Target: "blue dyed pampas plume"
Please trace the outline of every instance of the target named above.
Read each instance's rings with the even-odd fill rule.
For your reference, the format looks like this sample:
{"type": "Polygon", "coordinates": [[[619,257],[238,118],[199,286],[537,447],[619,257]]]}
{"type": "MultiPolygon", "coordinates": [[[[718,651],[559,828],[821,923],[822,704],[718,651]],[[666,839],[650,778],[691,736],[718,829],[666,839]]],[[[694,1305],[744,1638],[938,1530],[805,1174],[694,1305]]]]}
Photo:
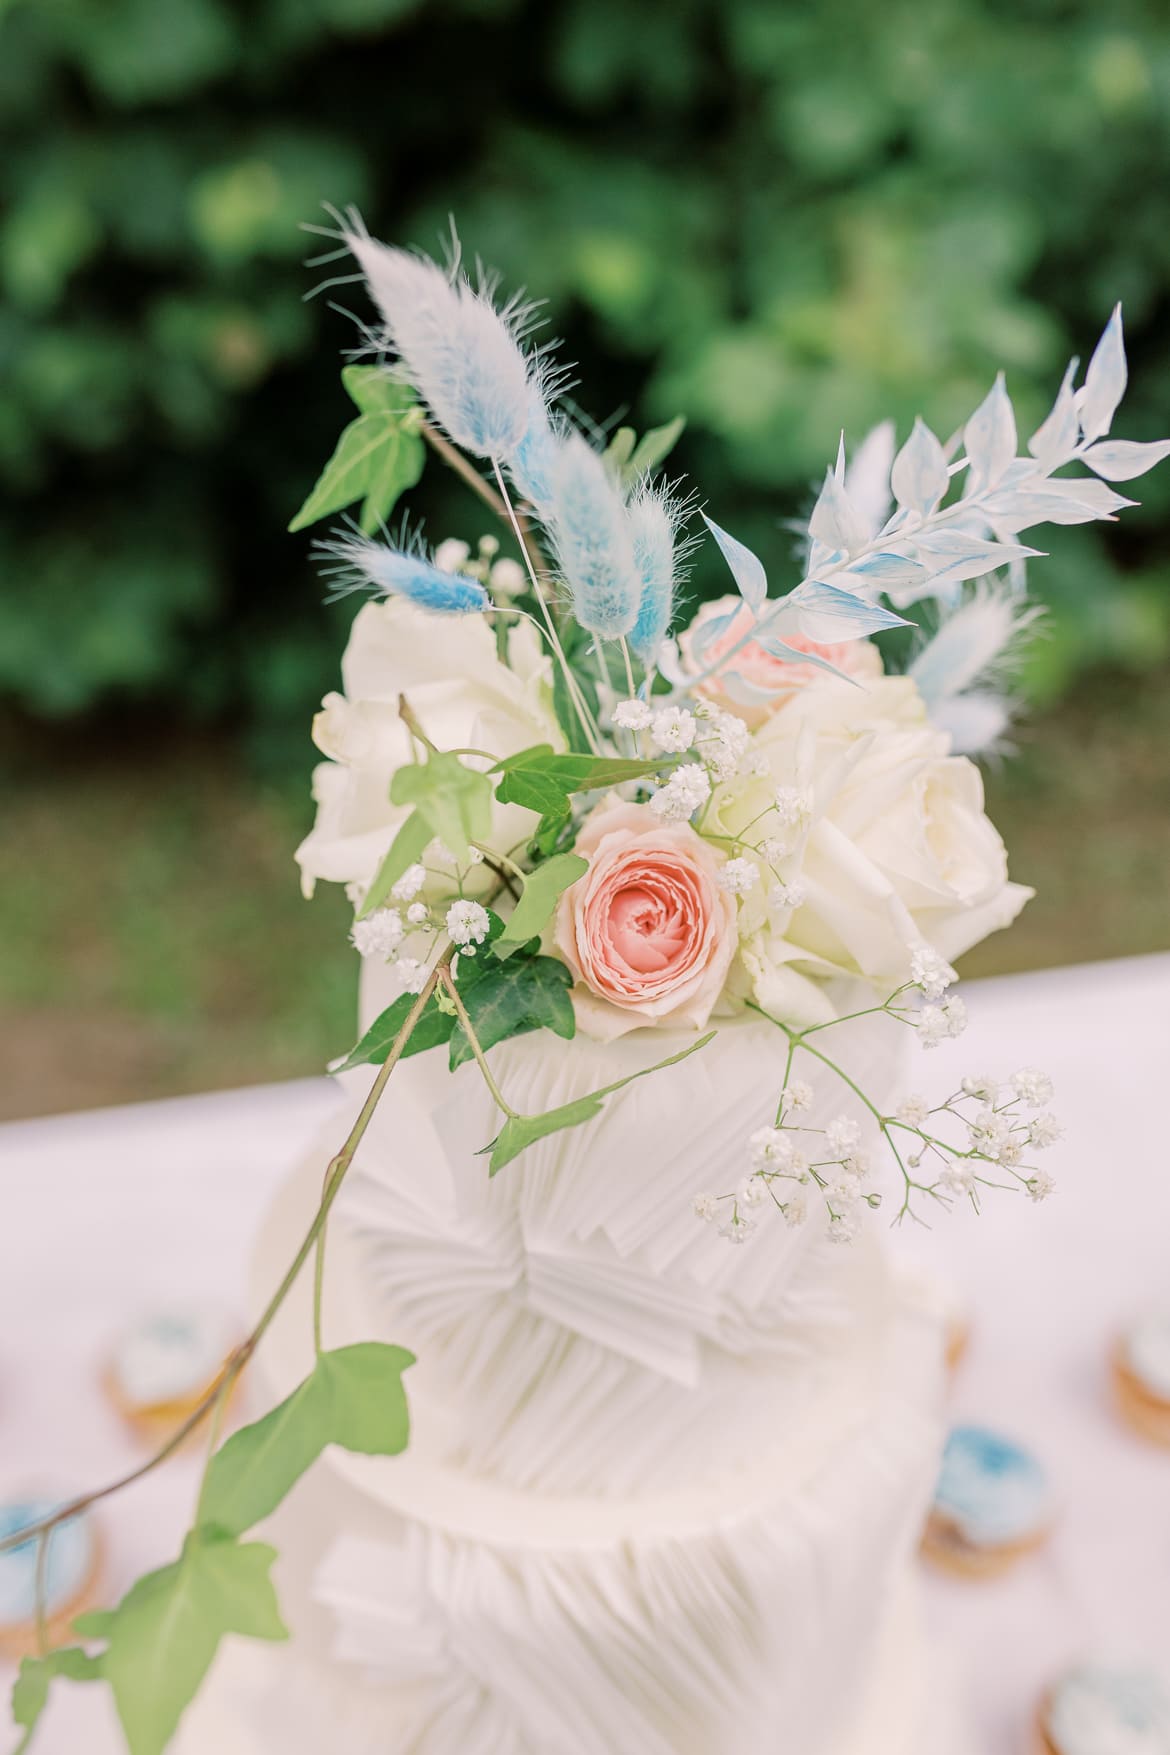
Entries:
{"type": "Polygon", "coordinates": [[[655,665],[661,645],[670,627],[681,577],[681,564],[691,544],[678,542],[678,534],[687,506],[666,488],[641,484],[625,511],[640,585],[638,613],[630,635],[630,645],[648,669],[655,665]]]}
{"type": "Polygon", "coordinates": [[[601,639],[616,640],[632,631],[638,616],[642,587],[634,553],[633,540],[622,498],[602,459],[579,434],[571,433],[558,443],[551,485],[551,502],[545,521],[553,543],[559,570],[569,593],[573,615],[581,626],[601,639]]]}
{"type": "Polygon", "coordinates": [[[442,614],[463,614],[481,612],[492,605],[485,588],[475,579],[436,567],[419,548],[397,548],[357,534],[317,543],[315,553],[333,563],[323,570],[333,581],[331,594],[334,598],[364,589],[386,596],[400,596],[426,610],[442,614]]]}

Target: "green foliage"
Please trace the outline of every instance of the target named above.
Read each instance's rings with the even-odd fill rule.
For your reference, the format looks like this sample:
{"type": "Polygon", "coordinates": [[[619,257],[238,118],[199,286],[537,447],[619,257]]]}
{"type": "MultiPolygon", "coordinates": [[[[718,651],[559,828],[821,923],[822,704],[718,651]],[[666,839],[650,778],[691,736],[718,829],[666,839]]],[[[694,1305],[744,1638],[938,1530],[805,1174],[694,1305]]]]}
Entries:
{"type": "Polygon", "coordinates": [[[619,428],[605,452],[605,461],[618,479],[626,486],[633,484],[642,476],[657,469],[675,447],[686,425],[685,417],[679,415],[661,427],[646,432],[638,442],[634,428],[626,426],[619,428]]]}
{"type": "Polygon", "coordinates": [[[380,368],[349,366],[341,373],[347,390],[362,413],[343,430],[334,451],[310,495],[287,528],[293,533],[362,499],[360,528],[371,535],[385,522],[401,495],[417,484],[425,464],[425,445],[417,430],[421,414],[409,389],[392,381],[380,368]]]}
{"type": "MultiPolygon", "coordinates": [[[[459,958],[458,992],[481,1048],[486,1050],[504,1040],[545,1027],[567,1040],[575,1035],[575,1017],[569,995],[572,984],[571,972],[557,959],[539,954],[539,938],[529,938],[502,962],[488,955],[486,945],[475,958],[459,958]]],[[[431,996],[402,1052],[404,1058],[447,1043],[451,1070],[473,1058],[473,1049],[449,998],[439,991],[431,996]]],[[[380,1014],[337,1070],[384,1062],[414,1003],[412,995],[403,994],[380,1014]]],[[[494,948],[503,943],[506,930],[499,916],[490,911],[488,945],[494,948]]]]}
{"type": "Polygon", "coordinates": [[[566,1104],[537,1115],[512,1115],[507,1118],[498,1136],[483,1152],[490,1153],[489,1173],[493,1176],[532,1144],[544,1137],[586,1123],[600,1113],[606,1098],[638,1079],[676,1064],[705,1047],[718,1032],[710,1031],[683,1050],[649,1067],[628,1075],[566,1104]]]}
{"type": "Polygon", "coordinates": [[[543,862],[524,878],[522,892],[504,929],[492,946],[496,956],[503,959],[542,931],[552,914],[562,893],[588,870],[588,861],[579,855],[567,853],[557,855],[543,862]]]}
{"type": "Polygon", "coordinates": [[[502,803],[515,803],[540,814],[540,820],[534,839],[541,853],[550,850],[570,814],[572,793],[601,789],[659,772],[672,764],[662,758],[652,761],[554,753],[550,744],[535,745],[499,762],[491,772],[502,776],[496,787],[496,798],[502,803]]]}
{"type": "Polygon", "coordinates": [[[23,1755],[31,1746],[34,1732],[48,1700],[51,1682],[59,1676],[76,1682],[98,1680],[102,1675],[101,1658],[89,1655],[80,1646],[57,1648],[42,1657],[26,1657],[21,1661],[18,1675],[12,1690],[11,1705],[13,1722],[25,1732],[12,1755],[23,1755]]]}
{"type": "Polygon", "coordinates": [[[412,805],[431,830],[427,840],[437,837],[454,855],[458,864],[467,865],[471,843],[490,839],[492,784],[488,776],[466,766],[457,754],[432,750],[425,761],[404,766],[395,771],[391,785],[391,801],[399,805],[412,805]]]}
{"type": "MultiPolygon", "coordinates": [[[[838,441],[893,413],[905,433],[915,412],[947,434],[1004,364],[1023,419],[1039,415],[1068,354],[1092,343],[1115,297],[1124,299],[1135,389],[1119,439],[1158,437],[1170,406],[1170,343],[1163,318],[1170,264],[1164,181],[1151,173],[1170,149],[1170,14],[1150,0],[1107,11],[1087,0],[1005,7],[994,0],[793,3],[789,0],[570,0],[550,10],[530,0],[278,0],[246,11],[216,0],[12,0],[0,10],[0,119],[6,138],[0,225],[0,482],[15,506],[4,541],[0,692],[31,712],[73,716],[128,697],[173,713],[238,714],[299,730],[336,671],[337,635],[303,547],[283,535],[337,431],[335,357],[363,339],[326,299],[369,319],[360,289],[342,285],[308,306],[301,295],[347,265],[298,266],[321,201],[359,204],[379,235],[432,248],[454,212],[468,249],[545,298],[590,416],[688,420],[670,465],[690,474],[713,515],[763,554],[779,585],[791,558],[780,524],[803,509],[838,441]]],[[[1164,467],[1117,527],[1077,536],[1095,589],[1071,593],[1056,562],[1034,564],[1033,586],[1056,605],[1042,686],[1050,695],[1099,658],[1147,664],[1170,640],[1169,485],[1164,467]]],[[[433,535],[479,536],[486,516],[461,485],[431,469],[412,496],[433,535]]],[[[701,595],[725,589],[715,555],[700,554],[695,581],[701,595]]]]}
{"type": "Polygon", "coordinates": [[[400,1348],[373,1341],[319,1353],[313,1372],[293,1393],[264,1417],[232,1434],[212,1458],[199,1508],[200,1523],[238,1537],[274,1511],[329,1443],[361,1454],[396,1455],[407,1447],[410,1420],[401,1375],[413,1362],[413,1356],[400,1348]]]}
{"type": "Polygon", "coordinates": [[[101,1674],[110,1684],[130,1755],[163,1755],[184,1711],[201,1684],[225,1634],[278,1641],[288,1638],[269,1573],[277,1551],[263,1543],[240,1544],[223,1530],[197,1529],[188,1534],[178,1561],[139,1578],[113,1612],[81,1617],[76,1625],[82,1634],[104,1638],[107,1644],[99,1659],[101,1674]]]}

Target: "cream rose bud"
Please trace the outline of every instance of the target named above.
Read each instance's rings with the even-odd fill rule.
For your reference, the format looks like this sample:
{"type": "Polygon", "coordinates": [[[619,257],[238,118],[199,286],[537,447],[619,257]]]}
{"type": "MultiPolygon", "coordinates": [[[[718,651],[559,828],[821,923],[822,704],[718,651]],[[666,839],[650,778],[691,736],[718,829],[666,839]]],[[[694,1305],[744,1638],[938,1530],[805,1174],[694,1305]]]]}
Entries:
{"type": "MultiPolygon", "coordinates": [[[[743,704],[728,694],[718,673],[699,684],[697,690],[752,727],[759,726],[811,683],[835,680],[821,666],[778,658],[752,639],[738,649],[728,667],[754,687],[775,692],[766,703],[743,704]]],[[[755,622],[750,610],[738,595],[732,594],[702,606],[690,628],[679,635],[680,650],[689,671],[706,669],[730,651],[755,622]],[[735,613],[727,629],[702,651],[701,659],[694,648],[695,634],[715,617],[735,613]]],[[[795,649],[822,657],[855,682],[869,683],[883,676],[883,664],[878,650],[869,640],[861,639],[823,644],[797,634],[784,635],[785,642],[795,649]]]]}
{"type": "MultiPolygon", "coordinates": [[[[920,697],[908,677],[876,680],[867,690],[813,690],[774,716],[755,734],[755,749],[766,758],[767,774],[716,788],[704,827],[735,836],[786,787],[806,788],[811,797],[810,818],[800,852],[800,904],[783,920],[768,916],[766,886],[741,899],[739,923],[747,966],[762,1005],[783,1007],[785,1017],[820,1019],[826,999],[823,982],[836,976],[860,977],[888,990],[910,978],[913,953],[925,942],[948,962],[1013,919],[1032,892],[1008,881],[1004,843],[984,813],[981,775],[968,759],[949,755],[949,738],[930,726],[920,697]]],[[[768,820],[760,820],[753,832],[767,832],[768,820]]]]}
{"type": "MultiPolygon", "coordinates": [[[[437,618],[401,598],[366,603],[356,615],[342,663],[343,691],[328,694],[314,722],[314,739],[328,759],[314,771],[313,792],[318,808],[315,826],[298,851],[304,889],[310,894],[317,879],[368,886],[408,811],[389,802],[390,781],[396,769],[413,758],[411,740],[398,712],[399,696],[405,694],[424,731],[439,749],[477,747],[502,757],[540,742],[565,747],[553,707],[551,666],[532,627],[523,623],[509,634],[510,667],[499,662],[492,630],[480,616],[437,618]]],[[[505,848],[525,839],[536,818],[516,805],[493,808],[493,841],[505,848]]]]}
{"type": "Polygon", "coordinates": [[[579,1026],[592,1037],[609,1040],[645,1025],[701,1029],[721,994],[737,945],[735,900],[718,884],[724,857],[685,822],[662,824],[647,806],[606,801],[592,812],[578,835],[575,851],[589,859],[589,870],[561,896],[555,920],[555,944],[576,979],[573,998],[579,1026]]]}

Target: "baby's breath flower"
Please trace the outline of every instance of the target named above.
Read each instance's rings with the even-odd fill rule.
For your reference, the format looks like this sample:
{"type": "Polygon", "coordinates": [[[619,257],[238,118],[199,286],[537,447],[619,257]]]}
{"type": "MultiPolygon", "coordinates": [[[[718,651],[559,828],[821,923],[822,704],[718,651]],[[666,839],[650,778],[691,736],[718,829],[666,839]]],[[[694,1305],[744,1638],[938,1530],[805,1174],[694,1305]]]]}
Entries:
{"type": "Polygon", "coordinates": [[[422,902],[414,902],[407,908],[406,919],[412,925],[417,926],[425,923],[429,917],[429,910],[426,904],[422,902]]]}
{"type": "Polygon", "coordinates": [[[937,1000],[958,978],[955,971],[934,948],[928,945],[921,945],[914,950],[911,957],[911,980],[929,1000],[937,1000]]]}
{"type": "Polygon", "coordinates": [[[710,779],[705,769],[699,763],[687,763],[675,770],[666,784],[650,799],[650,807],[654,814],[666,821],[687,819],[708,800],[711,790],[710,779]]]}
{"type": "Polygon", "coordinates": [[[507,556],[496,561],[490,569],[489,584],[493,596],[497,599],[510,599],[521,595],[527,590],[528,582],[524,570],[519,563],[507,556]]]}
{"type": "Polygon", "coordinates": [[[775,809],[780,822],[787,827],[802,829],[807,825],[811,813],[812,803],[808,790],[785,786],[777,789],[775,796],[775,809]]]}
{"type": "Polygon", "coordinates": [[[652,716],[651,709],[646,702],[632,698],[618,702],[613,713],[613,724],[619,728],[632,731],[640,731],[649,726],[652,716]]]}
{"type": "Polygon", "coordinates": [[[479,847],[471,846],[469,849],[469,864],[473,866],[483,863],[485,856],[483,852],[479,847]]]}
{"type": "Polygon", "coordinates": [[[439,837],[434,837],[424,850],[423,859],[427,866],[437,866],[443,868],[454,868],[456,862],[454,854],[439,837]]]}
{"type": "Polygon", "coordinates": [[[706,1191],[695,1196],[692,1205],[692,1209],[696,1217],[704,1222],[710,1223],[717,1217],[719,1202],[715,1196],[706,1191]]]}
{"type": "Polygon", "coordinates": [[[727,861],[720,872],[718,880],[721,887],[732,895],[741,896],[748,893],[758,881],[758,869],[754,862],[746,858],[738,857],[727,861]]]}
{"type": "Polygon", "coordinates": [[[910,1094],[896,1107],[895,1118],[909,1126],[921,1128],[930,1116],[930,1107],[925,1098],[915,1094],[910,1094]]]}
{"type": "Polygon", "coordinates": [[[868,1152],[856,1149],[848,1152],[842,1160],[842,1169],[852,1177],[862,1180],[870,1174],[871,1162],[868,1152]]]}
{"type": "Polygon", "coordinates": [[[453,942],[462,947],[481,943],[486,939],[490,924],[487,910],[478,903],[460,898],[449,907],[446,916],[446,929],[453,942]]]}
{"type": "Polygon", "coordinates": [[[734,715],[714,711],[699,715],[705,724],[697,743],[698,751],[717,782],[727,781],[737,772],[749,744],[750,733],[744,722],[734,715]]]}
{"type": "Polygon", "coordinates": [[[782,1209],[785,1221],[788,1226],[795,1227],[803,1223],[807,1217],[807,1200],[803,1192],[795,1191],[784,1201],[782,1209]]]}
{"type": "Polygon", "coordinates": [[[1010,1084],[1017,1097],[1033,1107],[1039,1107],[1051,1100],[1053,1093],[1053,1082],[1047,1074],[1031,1068],[1024,1068],[1013,1074],[1010,1084]]]}
{"type": "Polygon", "coordinates": [[[791,1166],[794,1148],[789,1134],[784,1130],[769,1126],[759,1128],[749,1137],[748,1144],[751,1165],[753,1169],[785,1170],[791,1166]]]}
{"type": "Polygon", "coordinates": [[[416,995],[421,992],[425,984],[427,975],[426,964],[416,959],[407,957],[398,959],[394,966],[394,973],[405,992],[416,995]]]}
{"type": "Polygon", "coordinates": [[[1035,1115],[1028,1124],[1027,1139],[1029,1144],[1038,1149],[1049,1147],[1061,1137],[1063,1129],[1056,1117],[1049,1112],[1042,1112],[1035,1115]]]}
{"type": "Polygon", "coordinates": [[[826,1149],[833,1158],[841,1158],[854,1149],[860,1142],[860,1129],[857,1122],[845,1116],[837,1116],[830,1121],[825,1131],[826,1149]]]}
{"type": "Polygon", "coordinates": [[[968,1195],[974,1187],[974,1170],[968,1161],[950,1160],[939,1174],[937,1185],[946,1193],[956,1196],[968,1195]]]}
{"type": "Polygon", "coordinates": [[[694,741],[697,727],[693,714],[684,707],[666,707],[654,714],[651,724],[651,738],[656,749],[663,752],[680,753],[689,749],[694,741]]]}
{"type": "Polygon", "coordinates": [[[827,1182],[824,1191],[825,1197],[832,1209],[837,1212],[847,1212],[861,1199],[861,1191],[858,1179],[843,1171],[827,1182]]]}
{"type": "Polygon", "coordinates": [[[785,844],[781,839],[774,836],[770,836],[763,839],[759,844],[758,850],[762,858],[769,863],[776,863],[785,857],[787,849],[785,844]]]}
{"type": "Polygon", "coordinates": [[[749,1209],[758,1206],[767,1199],[767,1189],[764,1183],[757,1178],[751,1177],[743,1183],[737,1193],[737,1200],[740,1205],[749,1209]]]}
{"type": "Polygon", "coordinates": [[[828,1229],[829,1240],[836,1244],[848,1244],[856,1238],[860,1230],[860,1215],[855,1206],[830,1217],[828,1229]]]}
{"type": "Polygon", "coordinates": [[[967,1013],[965,1003],[956,996],[951,996],[940,1005],[928,1002],[922,1006],[918,1014],[917,1025],[921,1045],[926,1048],[935,1047],[945,1039],[960,1036],[967,1025],[967,1013]]]}
{"type": "Polygon", "coordinates": [[[769,764],[766,752],[750,747],[741,758],[738,767],[738,772],[742,775],[749,777],[759,777],[767,775],[769,771],[769,764]]]}
{"type": "Polygon", "coordinates": [[[1025,1186],[1029,1198],[1036,1202],[1044,1200],[1052,1192],[1055,1185],[1054,1180],[1050,1173],[1043,1169],[1038,1169],[1028,1180],[1025,1186]]]}
{"type": "Polygon", "coordinates": [[[797,1112],[806,1110],[811,1106],[814,1096],[812,1087],[804,1080],[795,1080],[784,1088],[781,1094],[781,1102],[785,1108],[797,1112]]]}
{"type": "Polygon", "coordinates": [[[747,1218],[737,1212],[733,1212],[732,1216],[719,1226],[719,1235],[734,1245],[740,1245],[746,1242],[755,1229],[755,1221],[747,1218]]]}
{"type": "Polygon", "coordinates": [[[411,901],[425,885],[427,873],[425,867],[421,862],[412,863],[392,887],[392,895],[398,900],[411,901]]]}
{"type": "Polygon", "coordinates": [[[987,1075],[969,1075],[962,1078],[960,1088],[965,1095],[994,1105],[998,1095],[999,1087],[998,1081],[987,1075]]]}
{"type": "Polygon", "coordinates": [[[769,891],[768,900],[771,907],[778,909],[795,909],[801,907],[806,899],[805,887],[798,881],[785,882],[781,881],[772,886],[769,891]]]}
{"type": "Polygon", "coordinates": [[[953,1038],[961,1035],[966,1028],[969,1020],[965,1001],[957,995],[951,995],[943,1000],[941,1009],[946,1022],[948,1036],[953,1038]]]}
{"type": "Polygon", "coordinates": [[[363,958],[378,957],[386,960],[394,954],[402,940],[404,933],[402,917],[397,909],[384,908],[376,911],[367,917],[355,921],[350,934],[351,942],[363,958]]]}
{"type": "Polygon", "coordinates": [[[451,537],[440,543],[434,551],[434,565],[441,571],[451,574],[457,573],[468,559],[470,554],[470,548],[466,542],[451,537]]]}
{"type": "Polygon", "coordinates": [[[1013,1132],[1008,1134],[999,1144],[997,1156],[999,1163],[1007,1167],[1011,1167],[1019,1163],[1023,1155],[1023,1143],[1020,1136],[1013,1132]]]}

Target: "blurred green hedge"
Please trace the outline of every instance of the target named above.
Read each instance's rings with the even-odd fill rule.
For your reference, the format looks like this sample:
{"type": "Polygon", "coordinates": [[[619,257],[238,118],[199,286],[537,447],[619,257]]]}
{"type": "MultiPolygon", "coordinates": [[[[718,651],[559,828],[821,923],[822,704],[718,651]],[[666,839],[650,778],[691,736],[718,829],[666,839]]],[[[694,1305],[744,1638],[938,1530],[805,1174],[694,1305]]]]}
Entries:
{"type": "MultiPolygon", "coordinates": [[[[72,716],[127,699],[182,717],[242,715],[277,740],[334,677],[344,611],[325,611],[301,539],[282,534],[348,415],[336,370],[352,326],[304,293],[321,274],[301,267],[321,201],[358,204],[379,236],[433,246],[454,212],[467,249],[548,298],[554,328],[580,366],[582,406],[600,420],[632,406],[639,425],[683,411],[691,422],[677,456],[722,522],[775,555],[837,441],[889,413],[949,431],[1004,364],[1023,419],[1042,414],[1068,353],[1091,347],[1115,298],[1125,301],[1134,387],[1118,428],[1125,436],[1160,437],[1170,424],[1170,217],[1163,173],[1170,147],[1170,12],[1157,0],[885,0],[821,0],[553,0],[0,0],[0,289],[0,470],[13,511],[0,538],[0,695],[35,715],[72,716]]],[[[1170,650],[1170,470],[1139,485],[1145,504],[1114,530],[1061,532],[1033,581],[1060,608],[1031,665],[1032,692],[1052,697],[1090,663],[1146,664],[1170,650]]],[[[435,533],[479,534],[481,513],[431,468],[415,500],[435,533]]],[[[723,588],[708,558],[698,587],[723,588]]]]}

